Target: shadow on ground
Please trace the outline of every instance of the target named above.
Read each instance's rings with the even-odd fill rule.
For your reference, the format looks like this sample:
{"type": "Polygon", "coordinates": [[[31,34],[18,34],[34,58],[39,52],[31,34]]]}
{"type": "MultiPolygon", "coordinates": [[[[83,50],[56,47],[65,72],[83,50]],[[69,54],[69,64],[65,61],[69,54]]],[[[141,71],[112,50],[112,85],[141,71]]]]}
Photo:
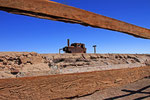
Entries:
{"type": "Polygon", "coordinates": [[[120,99],[124,97],[130,96],[136,94],[147,94],[147,96],[139,97],[132,100],[140,100],[145,99],[150,97],[150,92],[145,92],[143,91],[149,88],[150,88],[150,85],[149,85],[147,86],[146,86],[136,91],[132,90],[122,89],[121,91],[128,93],[128,94],[117,96],[109,98],[103,99],[106,100],[111,100],[120,99]]]}

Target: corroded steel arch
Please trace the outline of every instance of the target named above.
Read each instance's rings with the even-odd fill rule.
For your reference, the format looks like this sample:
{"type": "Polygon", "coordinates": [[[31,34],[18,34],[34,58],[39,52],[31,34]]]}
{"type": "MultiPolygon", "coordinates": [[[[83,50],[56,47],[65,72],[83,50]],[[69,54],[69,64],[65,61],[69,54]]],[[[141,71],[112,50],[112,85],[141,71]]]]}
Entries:
{"type": "Polygon", "coordinates": [[[35,17],[46,19],[48,19],[58,21],[73,23],[77,23],[85,26],[89,26],[111,30],[121,32],[138,37],[148,39],[150,39],[150,29],[143,28],[138,26],[134,25],[121,21],[111,18],[101,15],[97,14],[87,11],[73,7],[65,5],[47,0],[0,0],[0,10],[6,11],[10,13],[25,15],[35,17]]]}

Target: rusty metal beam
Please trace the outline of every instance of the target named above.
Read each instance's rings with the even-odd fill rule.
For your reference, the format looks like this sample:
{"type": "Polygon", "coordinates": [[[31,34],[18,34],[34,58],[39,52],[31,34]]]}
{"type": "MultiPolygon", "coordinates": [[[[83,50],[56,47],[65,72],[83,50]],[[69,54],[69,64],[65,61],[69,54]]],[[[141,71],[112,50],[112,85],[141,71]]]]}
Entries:
{"type": "Polygon", "coordinates": [[[143,28],[138,26],[134,25],[121,21],[111,18],[101,15],[97,14],[87,11],[69,6],[54,2],[46,0],[0,0],[0,10],[2,10],[11,13],[25,15],[40,18],[53,20],[58,21],[73,23],[77,23],[85,26],[89,26],[111,30],[121,32],[138,37],[148,39],[150,39],[150,29],[143,28]]]}

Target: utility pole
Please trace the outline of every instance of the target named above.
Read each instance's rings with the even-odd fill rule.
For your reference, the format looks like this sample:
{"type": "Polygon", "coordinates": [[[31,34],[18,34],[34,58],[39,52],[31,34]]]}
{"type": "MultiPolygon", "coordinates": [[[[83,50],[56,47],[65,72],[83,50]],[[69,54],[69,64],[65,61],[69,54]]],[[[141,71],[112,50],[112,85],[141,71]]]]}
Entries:
{"type": "Polygon", "coordinates": [[[93,44],[94,50],[95,55],[96,53],[96,47],[98,46],[94,45],[93,44]]]}

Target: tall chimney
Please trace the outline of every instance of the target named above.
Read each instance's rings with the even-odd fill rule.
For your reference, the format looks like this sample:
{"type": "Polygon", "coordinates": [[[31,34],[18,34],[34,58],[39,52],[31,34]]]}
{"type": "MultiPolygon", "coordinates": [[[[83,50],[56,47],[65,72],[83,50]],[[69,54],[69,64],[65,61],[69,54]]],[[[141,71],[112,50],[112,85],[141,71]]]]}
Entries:
{"type": "Polygon", "coordinates": [[[70,46],[70,41],[71,40],[67,39],[68,47],[70,46]]]}

